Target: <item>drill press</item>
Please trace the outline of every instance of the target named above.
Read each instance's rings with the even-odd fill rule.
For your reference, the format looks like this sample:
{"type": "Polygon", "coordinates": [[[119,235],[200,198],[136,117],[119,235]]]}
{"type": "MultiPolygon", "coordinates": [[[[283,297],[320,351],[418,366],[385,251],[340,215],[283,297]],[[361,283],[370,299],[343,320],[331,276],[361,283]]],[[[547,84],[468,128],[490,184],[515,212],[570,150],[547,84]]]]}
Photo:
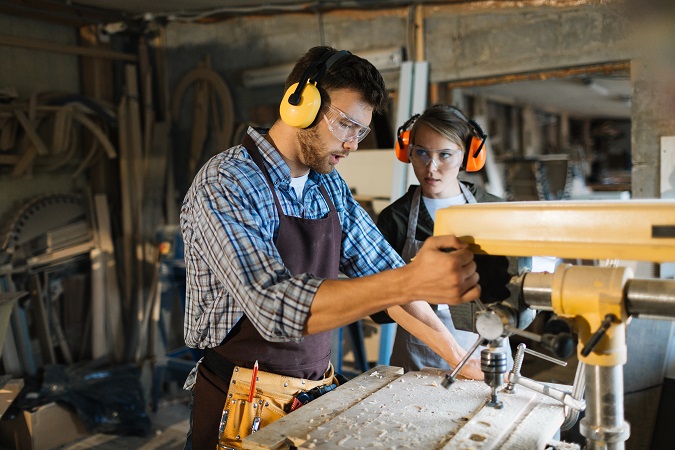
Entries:
{"type": "MultiPolygon", "coordinates": [[[[511,320],[525,309],[554,312],[559,316],[570,320],[578,337],[577,351],[581,367],[586,367],[582,382],[586,387],[587,412],[579,427],[591,449],[621,450],[630,434],[629,424],[624,420],[623,403],[623,365],[627,362],[626,325],[631,315],[675,319],[675,280],[633,279],[631,269],[618,267],[575,266],[561,264],[551,273],[527,273],[514,282],[520,286],[518,305],[507,313],[492,305],[476,313],[476,330],[482,329],[485,336],[498,340],[497,334],[524,334],[511,320]]],[[[455,206],[437,212],[434,235],[453,234],[470,244],[474,253],[511,256],[555,256],[561,258],[606,259],[634,261],[672,262],[675,254],[675,202],[660,200],[637,200],[620,202],[576,201],[487,203],[455,206]]],[[[484,361],[487,384],[492,382],[493,394],[490,402],[498,406],[496,395],[499,383],[500,359],[493,357],[488,340],[481,336],[489,344],[484,361]]],[[[458,370],[454,370],[443,383],[447,388],[451,385],[458,370]]],[[[565,348],[565,340],[554,337],[550,340],[554,348],[558,344],[565,348]]],[[[510,374],[509,380],[521,385],[524,378],[510,374]]]]}

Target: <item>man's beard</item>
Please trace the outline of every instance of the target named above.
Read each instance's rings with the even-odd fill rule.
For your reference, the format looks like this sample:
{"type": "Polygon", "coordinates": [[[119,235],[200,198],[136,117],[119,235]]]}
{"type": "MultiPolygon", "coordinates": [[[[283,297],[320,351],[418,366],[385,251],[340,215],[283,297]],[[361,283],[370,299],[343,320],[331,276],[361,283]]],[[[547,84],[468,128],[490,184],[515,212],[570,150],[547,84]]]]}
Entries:
{"type": "Polygon", "coordinates": [[[326,174],[331,172],[334,168],[328,161],[327,157],[329,153],[321,141],[317,128],[316,127],[304,130],[298,134],[298,141],[300,152],[300,156],[301,162],[313,170],[321,174],[326,174]]]}

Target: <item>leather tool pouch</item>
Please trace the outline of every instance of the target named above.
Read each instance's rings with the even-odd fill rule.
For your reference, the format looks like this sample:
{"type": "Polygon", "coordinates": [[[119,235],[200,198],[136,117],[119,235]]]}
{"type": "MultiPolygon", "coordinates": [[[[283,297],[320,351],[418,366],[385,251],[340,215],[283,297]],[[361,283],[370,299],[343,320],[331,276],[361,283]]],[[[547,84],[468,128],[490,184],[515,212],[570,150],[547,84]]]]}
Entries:
{"type": "Polygon", "coordinates": [[[252,374],[252,370],[240,367],[234,367],[220,423],[218,449],[241,448],[243,439],[260,428],[270,424],[284,416],[298,393],[333,381],[332,364],[323,380],[313,381],[278,375],[262,371],[258,372],[253,401],[248,402],[252,374]]]}

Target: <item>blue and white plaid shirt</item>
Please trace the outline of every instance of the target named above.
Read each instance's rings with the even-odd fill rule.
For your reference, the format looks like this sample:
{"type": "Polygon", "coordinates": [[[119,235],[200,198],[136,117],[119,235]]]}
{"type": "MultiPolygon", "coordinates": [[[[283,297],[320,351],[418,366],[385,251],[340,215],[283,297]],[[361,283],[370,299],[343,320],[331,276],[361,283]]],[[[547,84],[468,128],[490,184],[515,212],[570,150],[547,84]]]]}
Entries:
{"type": "MultiPolygon", "coordinates": [[[[244,312],[264,338],[271,341],[301,340],[313,297],[323,280],[305,273],[293,277],[284,265],[274,243],[279,227],[278,213],[266,179],[243,146],[237,145],[211,158],[196,176],[183,202],[180,222],[185,248],[186,278],[187,283],[184,334],[186,344],[191,347],[205,348],[219,345],[244,312]]],[[[298,199],[290,185],[290,170],[278,152],[252,127],[247,132],[258,146],[285,214],[310,219],[322,219],[330,210],[319,190],[320,182],[324,185],[337,211],[342,228],[340,271],[351,278],[370,275],[405,264],[383,237],[369,216],[353,198],[346,184],[337,171],[322,175],[311,170],[302,199],[298,199]]],[[[193,386],[195,370],[184,385],[188,389],[193,386]]]]}

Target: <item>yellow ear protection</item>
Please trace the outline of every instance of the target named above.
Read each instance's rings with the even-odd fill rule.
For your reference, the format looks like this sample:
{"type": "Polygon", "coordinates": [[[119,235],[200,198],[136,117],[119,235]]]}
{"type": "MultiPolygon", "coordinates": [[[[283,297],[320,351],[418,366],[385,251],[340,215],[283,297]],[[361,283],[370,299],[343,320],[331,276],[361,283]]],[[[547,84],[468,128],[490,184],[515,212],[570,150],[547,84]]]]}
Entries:
{"type": "Polygon", "coordinates": [[[307,128],[314,122],[321,108],[321,95],[317,86],[328,70],[335,62],[343,57],[352,54],[348,51],[344,50],[334,52],[330,51],[326,52],[319,60],[312,62],[304,72],[299,82],[289,87],[285,93],[279,109],[281,118],[283,122],[291,126],[299,128],[307,128]]]}
{"type": "MultiPolygon", "coordinates": [[[[448,107],[452,112],[468,124],[471,131],[465,143],[465,150],[462,165],[467,172],[477,172],[483,168],[486,160],[486,153],[484,150],[484,145],[487,138],[487,135],[475,121],[467,119],[460,111],[453,107],[448,107]]],[[[406,121],[397,131],[397,139],[395,149],[397,159],[405,163],[409,163],[409,147],[410,131],[414,123],[420,115],[416,114],[406,121]]]]}

